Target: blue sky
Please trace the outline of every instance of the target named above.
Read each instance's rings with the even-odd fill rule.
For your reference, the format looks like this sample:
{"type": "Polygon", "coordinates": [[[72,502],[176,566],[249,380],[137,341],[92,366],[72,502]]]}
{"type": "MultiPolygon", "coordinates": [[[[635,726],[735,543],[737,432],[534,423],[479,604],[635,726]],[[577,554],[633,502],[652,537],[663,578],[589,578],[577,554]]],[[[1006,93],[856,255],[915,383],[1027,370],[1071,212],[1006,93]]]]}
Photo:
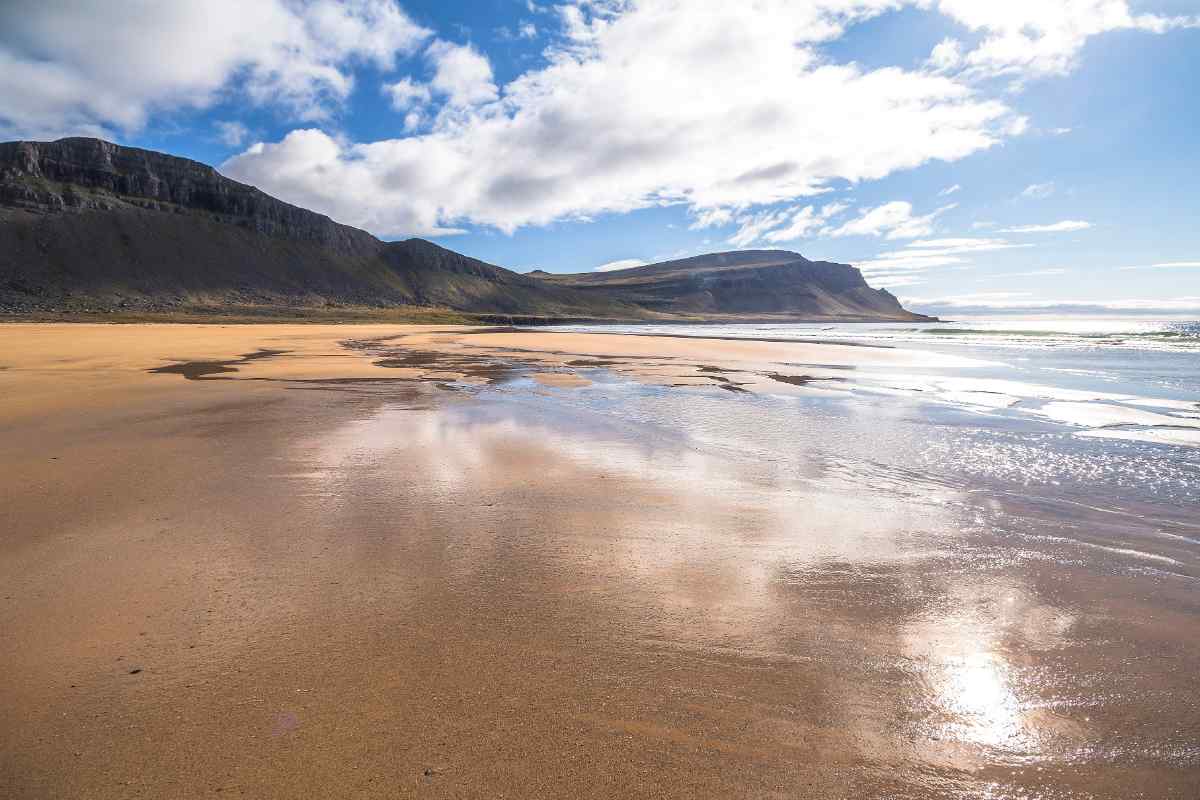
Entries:
{"type": "Polygon", "coordinates": [[[418,235],[511,269],[565,272],[741,248],[780,248],[860,266],[875,286],[886,286],[913,307],[936,312],[1029,310],[1051,305],[1088,310],[1200,312],[1200,138],[1195,86],[1200,74],[1200,4],[1178,0],[818,0],[735,4],[700,0],[593,0],[589,2],[328,0],[154,4],[75,2],[13,3],[0,8],[0,135],[4,139],[86,134],[192,157],[283,198],[392,239],[418,235]]]}

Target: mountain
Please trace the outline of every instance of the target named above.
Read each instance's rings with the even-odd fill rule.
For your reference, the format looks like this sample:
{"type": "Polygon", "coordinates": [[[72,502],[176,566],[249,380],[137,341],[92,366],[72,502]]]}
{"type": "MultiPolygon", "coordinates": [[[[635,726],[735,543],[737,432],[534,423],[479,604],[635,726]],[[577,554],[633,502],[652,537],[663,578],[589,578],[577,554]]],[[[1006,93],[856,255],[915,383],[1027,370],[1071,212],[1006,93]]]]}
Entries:
{"type": "Polygon", "coordinates": [[[88,138],[69,138],[51,142],[0,142],[0,313],[21,314],[116,312],[179,315],[191,312],[294,316],[436,310],[477,318],[669,320],[756,318],[855,319],[915,319],[887,292],[870,288],[856,269],[847,265],[808,261],[798,254],[778,251],[722,253],[614,272],[573,275],[519,274],[417,239],[387,242],[222,176],[214,168],[188,159],[88,138]]]}
{"type": "Polygon", "coordinates": [[[211,167],[186,159],[86,138],[69,138],[47,143],[13,142],[0,144],[0,312],[96,311],[177,312],[192,309],[267,309],[285,313],[308,309],[425,307],[479,314],[632,319],[645,315],[641,309],[621,301],[554,285],[462,255],[420,239],[386,243],[368,233],[276,199],[253,187],[226,178],[211,167]]]}
{"type": "Polygon", "coordinates": [[[716,253],[621,270],[561,275],[531,272],[546,283],[633,304],[659,314],[710,319],[760,319],[925,320],[931,318],[907,312],[887,290],[871,288],[857,269],[847,264],[809,260],[794,251],[760,250],[716,253]]]}

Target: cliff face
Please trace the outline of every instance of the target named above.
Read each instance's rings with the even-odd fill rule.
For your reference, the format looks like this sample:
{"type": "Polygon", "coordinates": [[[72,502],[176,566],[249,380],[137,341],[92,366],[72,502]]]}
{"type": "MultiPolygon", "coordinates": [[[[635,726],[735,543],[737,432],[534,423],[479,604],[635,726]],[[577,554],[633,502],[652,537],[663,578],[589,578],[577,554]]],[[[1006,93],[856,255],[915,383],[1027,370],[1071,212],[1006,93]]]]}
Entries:
{"type": "Polygon", "coordinates": [[[544,281],[630,302],[661,313],[739,317],[768,316],[804,318],[885,319],[925,319],[906,311],[888,291],[872,289],[857,269],[847,264],[810,261],[797,253],[786,251],[740,251],[711,254],[618,271],[569,275],[542,275],[544,281]]]}
{"type": "Polygon", "coordinates": [[[436,307],[472,313],[632,318],[644,312],[619,301],[549,285],[420,240],[384,243],[368,233],[276,199],[198,162],[94,139],[73,138],[50,142],[0,143],[0,311],[23,313],[54,311],[171,311],[232,306],[270,309],[436,307]]]}
{"type": "Polygon", "coordinates": [[[129,207],[168,212],[197,211],[272,236],[315,243],[345,253],[359,255],[376,252],[380,244],[370,233],[333,222],[328,217],[282,202],[253,187],[226,178],[209,166],[183,158],[87,138],[69,138],[51,142],[12,142],[0,144],[0,204],[42,212],[82,210],[114,211],[129,207]]]}

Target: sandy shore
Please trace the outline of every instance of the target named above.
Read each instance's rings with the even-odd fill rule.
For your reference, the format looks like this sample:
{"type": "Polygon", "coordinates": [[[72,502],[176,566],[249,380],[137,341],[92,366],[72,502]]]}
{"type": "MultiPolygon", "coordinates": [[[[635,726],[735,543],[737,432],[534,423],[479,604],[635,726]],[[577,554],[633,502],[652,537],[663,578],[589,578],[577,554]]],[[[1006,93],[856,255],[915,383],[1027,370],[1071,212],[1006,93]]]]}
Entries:
{"type": "MultiPolygon", "coordinates": [[[[786,418],[778,434],[729,392],[831,392],[854,368],[954,364],[946,357],[869,347],[502,331],[438,326],[176,326],[0,325],[0,664],[0,796],[9,797],[539,797],[1128,797],[1182,797],[1200,783],[1200,632],[1193,586],[1113,569],[1117,553],[1063,558],[1061,541],[1011,540],[1011,527],[1039,513],[913,475],[860,475],[804,450],[822,427],[786,418]],[[681,384],[665,402],[716,418],[730,439],[702,446],[686,424],[647,424],[642,405],[624,415],[590,415],[557,398],[577,397],[604,374],[642,384],[681,384]],[[468,389],[516,380],[518,390],[492,395],[468,389]]],[[[1189,568],[1186,541],[1152,554],[1189,568]]],[[[1081,512],[1090,532],[1127,523],[1081,512]]]]}

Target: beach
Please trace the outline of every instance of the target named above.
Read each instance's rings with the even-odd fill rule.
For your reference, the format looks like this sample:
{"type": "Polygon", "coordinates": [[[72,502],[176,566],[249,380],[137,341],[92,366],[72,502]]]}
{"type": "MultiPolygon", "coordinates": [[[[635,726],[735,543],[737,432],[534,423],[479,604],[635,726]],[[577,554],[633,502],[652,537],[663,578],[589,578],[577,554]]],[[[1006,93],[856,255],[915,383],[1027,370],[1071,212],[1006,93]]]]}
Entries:
{"type": "Polygon", "coordinates": [[[1185,390],[1151,393],[1066,382],[1049,389],[1003,372],[985,351],[763,335],[754,338],[402,325],[9,325],[0,326],[0,660],[1,664],[0,795],[7,797],[565,797],[1188,797],[1200,783],[1200,528],[1196,520],[1198,409],[1185,390]]]}

